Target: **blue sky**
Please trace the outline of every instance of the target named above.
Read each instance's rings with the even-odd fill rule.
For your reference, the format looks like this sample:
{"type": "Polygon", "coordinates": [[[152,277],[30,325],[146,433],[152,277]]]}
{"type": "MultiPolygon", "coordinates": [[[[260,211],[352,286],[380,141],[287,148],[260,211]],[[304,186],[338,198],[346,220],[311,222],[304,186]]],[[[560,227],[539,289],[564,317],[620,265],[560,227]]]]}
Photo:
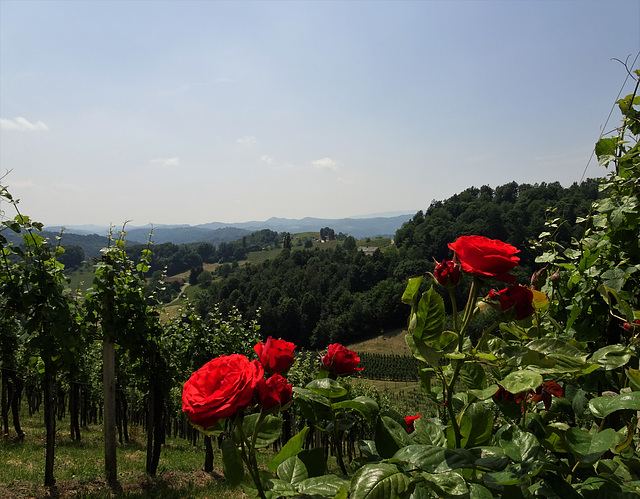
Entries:
{"type": "MultiPolygon", "coordinates": [[[[19,198],[22,212],[48,224],[145,224],[226,222],[305,217],[340,218],[380,212],[414,212],[472,186],[560,181],[565,187],[580,179],[627,73],[612,57],[633,61],[640,49],[640,1],[606,1],[240,2],[196,1],[0,1],[0,168],[13,196],[19,198]]],[[[600,176],[605,172],[592,160],[585,176],[600,176]]],[[[620,122],[615,111],[607,126],[610,130],[620,122]]],[[[630,79],[622,94],[632,91],[630,79]]]]}

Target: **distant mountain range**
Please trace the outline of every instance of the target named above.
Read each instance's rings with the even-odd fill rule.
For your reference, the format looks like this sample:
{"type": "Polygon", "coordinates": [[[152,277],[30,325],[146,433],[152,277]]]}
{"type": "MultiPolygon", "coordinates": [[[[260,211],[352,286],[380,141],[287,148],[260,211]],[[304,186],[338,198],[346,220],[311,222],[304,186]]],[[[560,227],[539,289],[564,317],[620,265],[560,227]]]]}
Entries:
{"type": "MultiPolygon", "coordinates": [[[[413,217],[413,213],[386,217],[382,216],[367,218],[324,219],[307,217],[302,219],[290,219],[273,217],[265,221],[256,221],[233,223],[212,222],[193,226],[189,225],[158,225],[153,228],[153,241],[158,244],[169,242],[176,244],[181,244],[193,242],[210,242],[215,244],[236,240],[249,233],[264,229],[268,229],[278,232],[289,232],[293,234],[303,232],[319,232],[322,227],[330,227],[337,233],[341,232],[359,239],[378,236],[393,237],[397,229],[413,217]]],[[[96,234],[106,236],[109,228],[105,226],[89,225],[65,226],[65,234],[91,235],[96,234]]],[[[141,227],[127,226],[127,241],[145,242],[148,238],[151,226],[141,227]]],[[[62,226],[48,226],[43,230],[50,232],[59,233],[62,226]]]]}

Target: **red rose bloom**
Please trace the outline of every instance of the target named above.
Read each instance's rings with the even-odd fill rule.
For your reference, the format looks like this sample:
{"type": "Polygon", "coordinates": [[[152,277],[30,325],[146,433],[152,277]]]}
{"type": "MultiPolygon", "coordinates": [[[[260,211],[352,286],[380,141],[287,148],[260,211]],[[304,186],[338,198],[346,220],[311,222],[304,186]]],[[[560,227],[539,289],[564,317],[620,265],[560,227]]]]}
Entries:
{"type": "Polygon", "coordinates": [[[251,404],[257,382],[262,378],[264,373],[262,365],[256,361],[249,361],[245,356],[236,354],[215,358],[196,371],[184,385],[182,394],[183,410],[188,416],[192,422],[205,428],[215,425],[219,419],[231,417],[243,411],[251,404]]]}
{"type": "Polygon", "coordinates": [[[265,343],[259,343],[255,345],[254,349],[258,356],[260,362],[263,366],[267,374],[281,373],[291,366],[294,360],[293,351],[296,347],[293,343],[280,339],[274,339],[270,336],[265,343]]]}
{"type": "Polygon", "coordinates": [[[536,389],[531,398],[532,402],[536,403],[542,400],[546,411],[551,405],[552,395],[560,399],[563,395],[563,390],[561,386],[557,383],[552,381],[545,382],[536,389]]]}
{"type": "Polygon", "coordinates": [[[322,358],[323,367],[328,371],[340,375],[348,375],[354,372],[364,369],[356,366],[360,361],[359,355],[340,344],[336,343],[328,346],[328,353],[322,358]]]}
{"type": "Polygon", "coordinates": [[[422,417],[422,415],[416,415],[412,416],[408,416],[404,418],[406,422],[407,425],[407,429],[408,433],[412,433],[415,429],[414,424],[415,420],[416,420],[422,417]]]}
{"type": "MultiPolygon", "coordinates": [[[[513,308],[515,311],[515,319],[518,320],[525,318],[533,314],[535,310],[533,306],[533,293],[529,288],[518,285],[513,285],[498,292],[501,309],[505,312],[513,308]]],[[[489,294],[490,298],[495,298],[495,295],[489,294]]]]}
{"type": "Polygon", "coordinates": [[[461,275],[460,267],[455,261],[442,261],[435,266],[434,275],[437,282],[444,287],[451,286],[456,286],[459,284],[461,275]]]}
{"type": "Polygon", "coordinates": [[[482,236],[472,235],[459,237],[454,243],[449,243],[448,247],[455,252],[457,259],[460,263],[463,271],[482,278],[511,283],[515,281],[515,276],[507,273],[518,265],[519,257],[514,255],[520,251],[513,246],[498,240],[493,240],[482,236]]]}
{"type": "Polygon", "coordinates": [[[623,323],[623,327],[626,331],[630,332],[633,331],[634,328],[640,325],[640,319],[636,319],[631,323],[626,323],[628,322],[623,323]]]}
{"type": "Polygon", "coordinates": [[[514,394],[504,389],[504,388],[498,384],[499,388],[493,396],[496,400],[500,401],[522,403],[527,397],[527,392],[522,393],[514,394]]]}
{"type": "Polygon", "coordinates": [[[278,374],[275,374],[268,379],[259,379],[257,386],[257,390],[258,402],[261,407],[266,410],[270,409],[280,404],[281,407],[288,405],[291,401],[293,392],[292,385],[288,384],[286,379],[282,376],[278,374]]]}

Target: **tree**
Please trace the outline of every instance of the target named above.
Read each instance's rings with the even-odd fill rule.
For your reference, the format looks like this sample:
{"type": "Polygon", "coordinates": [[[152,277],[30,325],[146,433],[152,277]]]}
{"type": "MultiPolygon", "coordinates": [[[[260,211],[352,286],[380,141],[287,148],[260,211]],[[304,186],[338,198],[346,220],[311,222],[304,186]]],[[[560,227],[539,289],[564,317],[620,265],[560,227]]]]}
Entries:
{"type": "Polygon", "coordinates": [[[65,265],[65,268],[70,269],[78,268],[83,262],[85,258],[85,252],[80,246],[76,245],[68,245],[64,247],[64,252],[58,257],[58,261],[64,265],[65,265]]]}
{"type": "Polygon", "coordinates": [[[355,238],[352,236],[347,236],[345,240],[344,241],[343,246],[345,250],[355,250],[357,245],[356,242],[355,238]]]}

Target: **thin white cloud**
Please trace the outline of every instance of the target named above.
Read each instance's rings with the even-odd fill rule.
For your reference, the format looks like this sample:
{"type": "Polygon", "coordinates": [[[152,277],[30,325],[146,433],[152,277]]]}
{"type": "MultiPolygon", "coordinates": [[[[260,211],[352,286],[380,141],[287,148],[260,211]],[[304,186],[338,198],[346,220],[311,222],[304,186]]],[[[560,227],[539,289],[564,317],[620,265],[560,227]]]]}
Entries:
{"type": "Polygon", "coordinates": [[[257,140],[255,136],[244,136],[235,140],[237,143],[243,145],[254,145],[257,141],[257,140]]]}
{"type": "Polygon", "coordinates": [[[153,159],[149,162],[152,164],[157,164],[166,167],[179,166],[180,164],[180,158],[178,157],[172,157],[170,158],[159,158],[153,159]]]}
{"type": "Polygon", "coordinates": [[[0,129],[4,130],[19,131],[48,131],[49,128],[44,122],[40,121],[33,123],[29,121],[23,117],[17,117],[13,119],[8,119],[0,118],[0,129]]]}
{"type": "Polygon", "coordinates": [[[272,164],[274,160],[274,158],[267,155],[262,155],[260,159],[268,164],[272,164]]]}
{"type": "Polygon", "coordinates": [[[338,171],[338,163],[335,161],[327,157],[321,159],[312,161],[312,166],[318,169],[328,169],[334,171],[338,171]]]}
{"type": "Polygon", "coordinates": [[[155,93],[155,97],[166,97],[178,95],[188,91],[191,89],[191,85],[186,84],[173,88],[162,90],[155,93]]]}

